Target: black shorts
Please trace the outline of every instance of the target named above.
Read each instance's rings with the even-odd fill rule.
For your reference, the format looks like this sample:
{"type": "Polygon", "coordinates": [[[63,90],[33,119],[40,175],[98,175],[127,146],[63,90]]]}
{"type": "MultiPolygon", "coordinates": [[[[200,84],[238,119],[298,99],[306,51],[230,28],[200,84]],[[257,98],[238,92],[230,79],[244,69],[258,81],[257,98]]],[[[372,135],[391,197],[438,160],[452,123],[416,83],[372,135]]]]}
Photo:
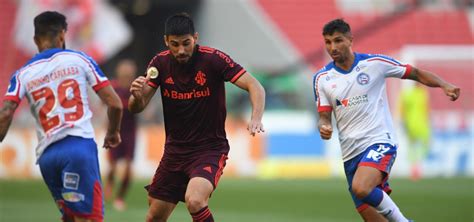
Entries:
{"type": "Polygon", "coordinates": [[[177,160],[167,158],[167,161],[162,160],[156,171],[151,184],[145,187],[148,191],[149,196],[157,199],[176,204],[180,201],[185,201],[185,193],[190,179],[196,177],[202,177],[210,181],[213,185],[215,189],[226,165],[227,155],[222,153],[202,155],[185,161],[179,160],[180,170],[173,167],[166,167],[169,165],[176,165],[177,160]]]}

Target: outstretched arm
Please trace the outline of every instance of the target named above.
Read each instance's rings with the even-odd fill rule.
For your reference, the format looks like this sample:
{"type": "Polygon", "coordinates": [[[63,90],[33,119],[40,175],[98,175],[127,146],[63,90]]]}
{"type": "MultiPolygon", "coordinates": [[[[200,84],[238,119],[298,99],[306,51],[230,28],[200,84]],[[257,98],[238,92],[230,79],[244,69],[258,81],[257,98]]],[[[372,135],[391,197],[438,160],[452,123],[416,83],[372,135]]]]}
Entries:
{"type": "Polygon", "coordinates": [[[264,132],[262,121],[263,111],[264,113],[265,99],[265,91],[263,87],[251,74],[247,72],[240,77],[234,84],[240,88],[245,90],[249,92],[249,95],[252,106],[252,114],[250,122],[248,126],[248,130],[253,137],[256,133],[264,132]]]}
{"type": "Polygon", "coordinates": [[[120,99],[112,87],[109,85],[99,90],[97,93],[100,98],[106,104],[108,108],[107,112],[108,116],[108,128],[104,139],[104,143],[103,148],[113,148],[117,146],[121,143],[120,131],[122,115],[123,111],[122,112],[123,107],[122,103],[120,99]]]}
{"type": "Polygon", "coordinates": [[[332,128],[331,117],[331,113],[333,112],[327,111],[321,111],[323,112],[319,112],[319,119],[318,126],[320,133],[322,139],[328,140],[331,138],[333,130],[332,128]]]}
{"type": "Polygon", "coordinates": [[[0,141],[1,143],[4,139],[7,133],[12,121],[14,114],[15,111],[18,106],[18,104],[14,102],[9,100],[5,100],[3,106],[0,110],[0,141]]]}
{"type": "Polygon", "coordinates": [[[438,87],[442,88],[445,94],[453,101],[457,100],[460,95],[460,88],[445,81],[435,74],[431,72],[412,67],[413,68],[411,72],[408,76],[407,78],[410,79],[417,81],[427,86],[432,87],[438,87]]]}

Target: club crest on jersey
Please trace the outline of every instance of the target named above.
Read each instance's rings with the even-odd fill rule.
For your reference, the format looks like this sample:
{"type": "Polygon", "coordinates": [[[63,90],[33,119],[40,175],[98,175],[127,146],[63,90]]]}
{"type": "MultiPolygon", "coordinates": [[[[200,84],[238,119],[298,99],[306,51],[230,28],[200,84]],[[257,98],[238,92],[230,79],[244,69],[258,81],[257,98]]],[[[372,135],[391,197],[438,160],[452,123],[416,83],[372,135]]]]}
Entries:
{"type": "Polygon", "coordinates": [[[202,71],[198,71],[195,77],[195,79],[196,83],[202,86],[206,83],[206,73],[205,75],[202,71]]]}
{"type": "Polygon", "coordinates": [[[369,75],[368,75],[364,73],[360,73],[357,77],[357,82],[361,85],[365,85],[369,83],[370,79],[369,75]]]}

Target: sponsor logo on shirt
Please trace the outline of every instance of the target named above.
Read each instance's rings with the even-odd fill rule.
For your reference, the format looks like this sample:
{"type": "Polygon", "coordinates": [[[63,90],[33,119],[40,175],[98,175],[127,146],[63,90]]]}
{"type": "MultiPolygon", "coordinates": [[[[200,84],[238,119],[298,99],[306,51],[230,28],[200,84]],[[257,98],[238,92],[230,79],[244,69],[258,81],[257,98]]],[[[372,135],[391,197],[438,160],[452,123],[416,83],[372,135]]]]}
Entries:
{"type": "Polygon", "coordinates": [[[368,103],[368,96],[366,93],[365,95],[361,95],[348,98],[340,100],[338,99],[336,99],[336,105],[338,106],[349,107],[358,105],[368,103]]]}
{"type": "Polygon", "coordinates": [[[197,90],[195,89],[189,92],[179,92],[175,90],[172,90],[164,89],[163,94],[163,96],[168,98],[180,100],[185,100],[199,98],[203,97],[207,97],[211,95],[209,87],[204,88],[206,89],[201,90],[197,90]]]}

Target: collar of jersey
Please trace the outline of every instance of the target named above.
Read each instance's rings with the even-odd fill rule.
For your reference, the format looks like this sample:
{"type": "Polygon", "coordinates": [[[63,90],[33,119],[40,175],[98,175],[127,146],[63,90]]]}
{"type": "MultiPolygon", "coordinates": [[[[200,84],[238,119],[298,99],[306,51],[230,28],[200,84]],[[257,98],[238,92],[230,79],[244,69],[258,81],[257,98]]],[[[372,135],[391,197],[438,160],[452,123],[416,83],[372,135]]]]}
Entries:
{"type": "Polygon", "coordinates": [[[348,71],[346,71],[342,69],[337,66],[336,66],[335,62],[332,62],[332,66],[333,66],[335,70],[342,74],[347,74],[351,73],[354,68],[359,62],[360,58],[359,54],[358,54],[354,52],[354,61],[351,67],[348,71]]]}
{"type": "Polygon", "coordinates": [[[39,60],[44,59],[50,58],[52,56],[57,53],[65,50],[66,49],[56,48],[51,48],[53,49],[48,49],[41,52],[37,54],[25,64],[25,66],[39,60]]]}

